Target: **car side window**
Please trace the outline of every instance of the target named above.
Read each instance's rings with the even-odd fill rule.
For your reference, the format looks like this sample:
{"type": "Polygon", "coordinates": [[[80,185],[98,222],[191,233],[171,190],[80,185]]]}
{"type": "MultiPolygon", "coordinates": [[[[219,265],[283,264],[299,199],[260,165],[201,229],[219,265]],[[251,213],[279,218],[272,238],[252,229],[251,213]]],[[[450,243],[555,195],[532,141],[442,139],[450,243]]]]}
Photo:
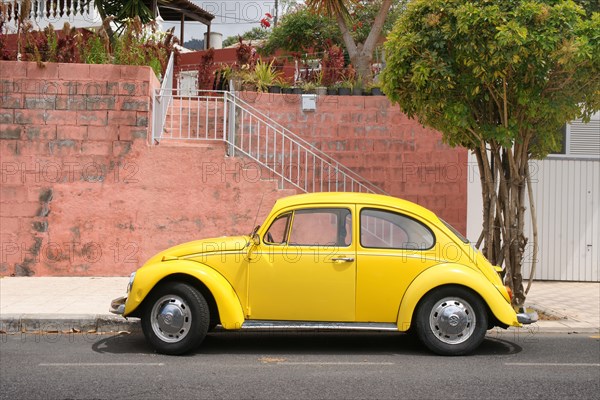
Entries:
{"type": "Polygon", "coordinates": [[[409,217],[397,213],[384,210],[372,209],[362,209],[360,215],[360,238],[361,246],[367,248],[413,249],[424,250],[432,248],[435,242],[435,237],[431,230],[421,223],[409,217]]]}
{"type": "Polygon", "coordinates": [[[287,239],[287,233],[290,219],[292,214],[291,213],[287,213],[277,217],[272,223],[264,237],[264,242],[271,244],[284,244],[287,239]]]}
{"type": "Polygon", "coordinates": [[[322,246],[337,246],[346,247],[352,244],[352,216],[350,210],[346,209],[308,209],[298,210],[294,212],[293,220],[290,232],[289,241],[289,245],[322,246]]]}

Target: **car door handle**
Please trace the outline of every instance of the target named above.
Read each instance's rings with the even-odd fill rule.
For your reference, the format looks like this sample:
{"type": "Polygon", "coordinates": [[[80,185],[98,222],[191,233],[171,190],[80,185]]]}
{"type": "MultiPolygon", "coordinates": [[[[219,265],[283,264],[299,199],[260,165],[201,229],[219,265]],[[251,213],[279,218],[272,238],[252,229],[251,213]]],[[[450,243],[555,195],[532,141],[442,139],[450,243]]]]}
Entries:
{"type": "Polygon", "coordinates": [[[350,257],[339,257],[335,258],[332,258],[332,261],[337,262],[353,262],[354,260],[354,258],[350,257]]]}

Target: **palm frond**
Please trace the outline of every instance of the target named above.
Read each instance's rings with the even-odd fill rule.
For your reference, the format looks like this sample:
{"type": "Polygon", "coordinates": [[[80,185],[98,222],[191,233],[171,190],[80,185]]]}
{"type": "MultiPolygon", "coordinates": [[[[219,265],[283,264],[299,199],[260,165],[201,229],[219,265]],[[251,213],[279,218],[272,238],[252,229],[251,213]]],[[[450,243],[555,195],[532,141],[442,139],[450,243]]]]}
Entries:
{"type": "Polygon", "coordinates": [[[306,0],[306,4],[309,8],[318,13],[322,13],[328,16],[333,17],[340,15],[344,17],[350,16],[349,15],[348,3],[350,3],[354,0],[306,0]]]}

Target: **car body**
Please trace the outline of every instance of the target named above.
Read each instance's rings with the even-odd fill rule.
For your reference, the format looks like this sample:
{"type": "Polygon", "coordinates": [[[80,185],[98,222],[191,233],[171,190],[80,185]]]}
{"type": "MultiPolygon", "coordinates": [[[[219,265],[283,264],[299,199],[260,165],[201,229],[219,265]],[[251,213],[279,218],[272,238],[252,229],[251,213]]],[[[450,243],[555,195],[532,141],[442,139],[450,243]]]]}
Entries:
{"type": "Polygon", "coordinates": [[[182,354],[198,346],[208,331],[219,324],[226,330],[251,329],[350,329],[414,331],[428,348],[439,354],[456,355],[469,353],[480,344],[488,328],[516,326],[536,320],[531,315],[517,314],[511,304],[511,298],[499,275],[499,268],[493,266],[456,231],[432,212],[416,204],[389,196],[359,193],[316,193],[291,196],[278,200],[264,222],[248,236],[224,237],[194,241],[173,247],[154,256],[132,275],[126,296],[112,301],[111,311],[124,316],[140,317],[147,341],[160,353],[182,354]]]}

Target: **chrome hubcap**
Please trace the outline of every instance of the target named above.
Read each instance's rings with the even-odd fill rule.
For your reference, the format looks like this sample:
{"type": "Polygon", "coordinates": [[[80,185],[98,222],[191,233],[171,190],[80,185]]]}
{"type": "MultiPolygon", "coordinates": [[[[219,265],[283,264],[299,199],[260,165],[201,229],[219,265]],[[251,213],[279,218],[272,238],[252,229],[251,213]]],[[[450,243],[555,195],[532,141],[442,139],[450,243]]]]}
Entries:
{"type": "Polygon", "coordinates": [[[192,318],[189,306],[185,303],[183,299],[178,296],[172,295],[167,295],[160,298],[153,306],[151,314],[151,323],[154,333],[163,341],[171,343],[177,342],[183,339],[188,333],[191,326],[192,318]]]}
{"type": "Polygon", "coordinates": [[[476,324],[476,319],[474,311],[471,305],[463,299],[459,298],[448,297],[437,302],[433,307],[430,314],[429,322],[432,331],[440,341],[449,344],[458,344],[464,342],[473,334],[476,324]]]}

